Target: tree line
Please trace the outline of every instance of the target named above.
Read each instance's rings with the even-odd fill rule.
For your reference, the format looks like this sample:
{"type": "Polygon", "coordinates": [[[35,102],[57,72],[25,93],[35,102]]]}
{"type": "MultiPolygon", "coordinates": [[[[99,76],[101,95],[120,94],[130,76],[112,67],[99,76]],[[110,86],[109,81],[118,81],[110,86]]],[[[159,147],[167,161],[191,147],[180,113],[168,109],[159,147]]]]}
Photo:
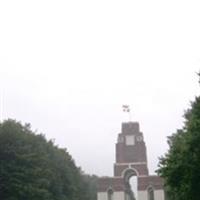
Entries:
{"type": "Polygon", "coordinates": [[[37,134],[31,130],[30,124],[21,125],[23,124],[14,120],[6,120],[0,124],[0,199],[5,200],[80,200],[96,200],[96,188],[97,176],[91,176],[83,173],[81,168],[77,167],[71,155],[67,151],[66,149],[57,147],[52,140],[47,140],[43,134],[37,134]]]}

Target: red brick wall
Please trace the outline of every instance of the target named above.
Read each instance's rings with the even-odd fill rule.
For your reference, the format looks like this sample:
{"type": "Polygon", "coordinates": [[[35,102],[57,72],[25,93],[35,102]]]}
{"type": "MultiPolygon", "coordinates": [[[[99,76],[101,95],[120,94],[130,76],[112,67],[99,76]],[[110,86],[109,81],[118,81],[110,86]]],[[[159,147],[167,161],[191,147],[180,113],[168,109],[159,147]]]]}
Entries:
{"type": "MultiPolygon", "coordinates": [[[[144,175],[148,175],[148,169],[146,164],[142,164],[138,165],[139,164],[135,165],[131,165],[131,169],[132,168],[136,170],[139,176],[144,175]]],[[[129,169],[129,165],[128,164],[126,165],[119,165],[115,164],[114,167],[114,176],[120,176],[124,175],[122,173],[127,169],[129,169]]]]}
{"type": "Polygon", "coordinates": [[[138,177],[138,190],[145,190],[149,187],[147,186],[151,186],[156,190],[163,189],[164,185],[163,179],[161,177],[157,176],[148,176],[146,177],[138,177]]]}

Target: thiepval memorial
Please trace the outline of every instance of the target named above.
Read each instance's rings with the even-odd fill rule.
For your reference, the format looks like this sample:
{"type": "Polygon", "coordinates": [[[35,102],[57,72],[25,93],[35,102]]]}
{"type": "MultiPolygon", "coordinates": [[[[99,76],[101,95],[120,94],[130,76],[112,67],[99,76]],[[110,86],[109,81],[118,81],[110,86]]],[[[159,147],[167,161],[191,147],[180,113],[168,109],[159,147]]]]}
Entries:
{"type": "Polygon", "coordinates": [[[98,195],[97,193],[98,200],[164,200],[165,198],[163,186],[163,180],[159,176],[153,175],[149,175],[147,161],[146,147],[142,132],[140,132],[139,122],[123,122],[122,124],[121,131],[118,135],[116,146],[116,161],[114,165],[114,177],[103,177],[99,178],[98,183],[98,195]],[[136,191],[134,193],[130,183],[130,179],[134,176],[136,177],[137,185],[136,191]]]}

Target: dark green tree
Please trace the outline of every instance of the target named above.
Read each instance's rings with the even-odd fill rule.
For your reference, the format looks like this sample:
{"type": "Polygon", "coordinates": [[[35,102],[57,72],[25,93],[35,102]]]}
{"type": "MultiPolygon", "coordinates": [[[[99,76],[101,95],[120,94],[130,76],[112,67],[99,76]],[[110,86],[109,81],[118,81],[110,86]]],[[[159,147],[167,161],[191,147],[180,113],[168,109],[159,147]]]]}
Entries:
{"type": "Polygon", "coordinates": [[[199,200],[200,194],[200,97],[196,97],[194,101],[191,104],[191,108],[187,110],[184,116],[185,120],[183,128],[172,135],[172,136],[168,137],[169,150],[160,160],[158,174],[164,178],[165,182],[168,199],[173,200],[199,200]]]}
{"type": "Polygon", "coordinates": [[[59,148],[50,140],[48,142],[42,134],[35,134],[31,129],[29,124],[22,125],[22,124],[13,120],[7,120],[0,124],[0,199],[5,200],[79,200],[88,200],[92,199],[88,196],[90,185],[84,181],[84,177],[81,172],[80,168],[77,168],[72,158],[66,150],[66,149],[59,148]]]}

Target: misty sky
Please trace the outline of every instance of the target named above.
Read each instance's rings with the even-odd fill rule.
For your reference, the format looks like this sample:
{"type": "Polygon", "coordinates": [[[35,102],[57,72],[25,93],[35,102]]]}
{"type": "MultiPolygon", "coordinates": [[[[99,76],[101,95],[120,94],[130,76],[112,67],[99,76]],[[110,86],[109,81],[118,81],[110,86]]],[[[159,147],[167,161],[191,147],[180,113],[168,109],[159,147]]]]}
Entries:
{"type": "Polygon", "coordinates": [[[156,169],[159,157],[165,153],[167,149],[166,137],[182,127],[184,110],[189,108],[190,103],[199,92],[198,78],[196,74],[200,69],[200,0],[170,0],[166,1],[160,0],[124,0],[84,0],[36,0],[32,1],[26,0],[0,0],[0,88],[1,100],[0,115],[1,119],[13,118],[23,122],[31,122],[33,130],[44,133],[48,139],[55,139],[55,143],[62,147],[66,147],[75,160],[77,165],[82,167],[86,173],[101,175],[112,175],[112,170],[115,157],[115,146],[117,135],[120,131],[122,121],[127,121],[128,117],[122,112],[121,104],[131,104],[132,120],[139,122],[147,147],[149,168],[151,173],[156,169]]]}

